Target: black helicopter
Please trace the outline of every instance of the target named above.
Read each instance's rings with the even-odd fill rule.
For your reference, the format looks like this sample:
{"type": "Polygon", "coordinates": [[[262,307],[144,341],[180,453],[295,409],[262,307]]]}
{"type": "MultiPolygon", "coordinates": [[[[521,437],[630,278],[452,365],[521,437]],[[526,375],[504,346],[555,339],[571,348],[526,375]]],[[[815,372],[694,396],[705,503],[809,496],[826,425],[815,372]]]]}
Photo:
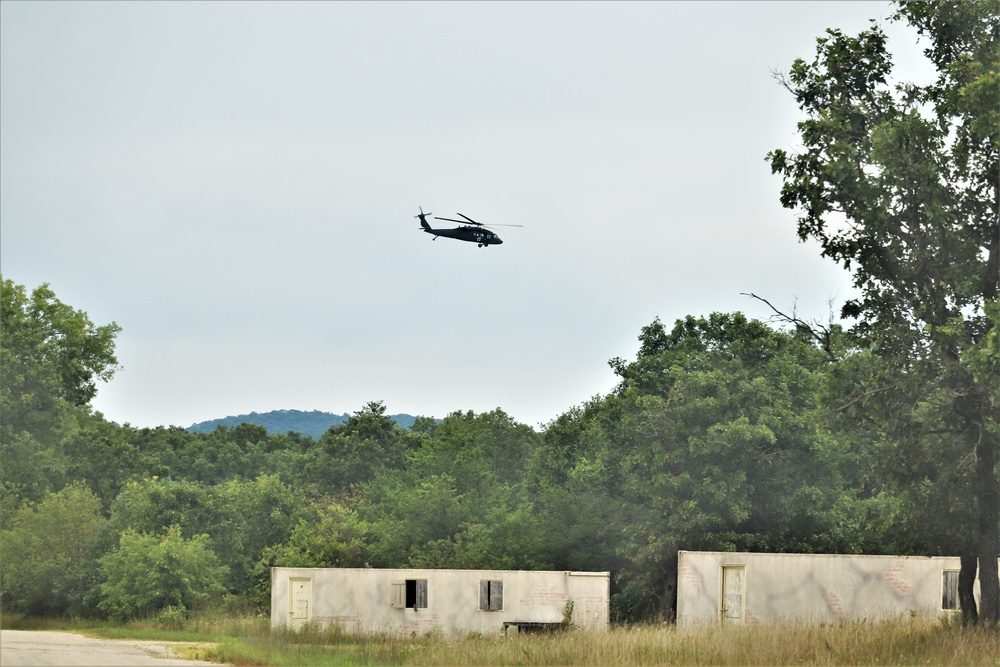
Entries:
{"type": "MultiPolygon", "coordinates": [[[[490,225],[486,225],[475,221],[463,214],[457,213],[465,220],[459,220],[440,217],[434,219],[460,223],[461,227],[446,229],[433,229],[425,218],[432,213],[424,213],[420,206],[420,213],[416,216],[420,221],[421,227],[424,231],[433,235],[435,240],[440,236],[477,243],[479,247],[502,244],[503,242],[497,234],[489,230],[490,225]]],[[[522,225],[492,225],[499,226],[522,227],[522,225]]]]}

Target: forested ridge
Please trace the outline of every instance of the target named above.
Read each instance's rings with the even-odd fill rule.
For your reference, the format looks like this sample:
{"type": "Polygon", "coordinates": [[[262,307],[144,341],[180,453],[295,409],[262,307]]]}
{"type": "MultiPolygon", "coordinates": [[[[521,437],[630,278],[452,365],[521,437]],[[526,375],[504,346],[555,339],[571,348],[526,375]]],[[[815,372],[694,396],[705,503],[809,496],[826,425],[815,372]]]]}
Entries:
{"type": "MultiPolygon", "coordinates": [[[[307,411],[290,409],[286,410],[274,410],[263,413],[252,412],[248,414],[224,417],[196,423],[185,429],[191,432],[210,432],[221,426],[232,428],[244,423],[264,426],[269,433],[286,433],[291,431],[315,438],[319,438],[332,426],[342,424],[350,418],[349,413],[337,414],[317,410],[307,411]]],[[[402,428],[410,428],[418,418],[408,414],[393,414],[388,417],[402,428]]]]}
{"type": "Polygon", "coordinates": [[[479,414],[459,409],[440,420],[417,418],[410,429],[399,428],[377,396],[317,437],[246,423],[200,433],[177,427],[138,428],[110,423],[90,406],[99,384],[115,374],[117,324],[96,324],[43,285],[31,289],[3,278],[0,350],[0,551],[3,608],[38,615],[85,614],[120,618],[181,614],[209,605],[267,608],[271,566],[395,567],[605,570],[612,572],[612,613],[615,620],[670,619],[675,602],[678,549],[961,555],[960,595],[965,622],[996,624],[1000,615],[998,576],[1000,421],[1000,222],[997,0],[958,3],[902,2],[897,16],[921,30],[940,77],[924,87],[893,84],[884,34],[876,25],[854,37],[832,30],[818,40],[814,61],[797,60],[779,80],[800,105],[802,152],[773,151],[766,158],[783,180],[781,203],[799,212],[798,233],[852,273],[859,295],[843,306],[841,321],[817,322],[775,309],[766,323],[733,312],[684,317],[669,325],[657,319],[641,329],[636,358],[609,360],[619,382],[613,392],[573,407],[539,430],[517,423],[500,408],[479,414]],[[978,605],[971,595],[977,576],[983,593],[978,605]]]}

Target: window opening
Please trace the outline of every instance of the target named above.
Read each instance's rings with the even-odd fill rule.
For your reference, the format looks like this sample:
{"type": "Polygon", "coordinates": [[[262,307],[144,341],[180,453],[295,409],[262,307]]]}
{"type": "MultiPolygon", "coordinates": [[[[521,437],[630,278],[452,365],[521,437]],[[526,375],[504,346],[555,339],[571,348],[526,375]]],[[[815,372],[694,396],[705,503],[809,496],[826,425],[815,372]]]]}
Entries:
{"type": "Polygon", "coordinates": [[[499,611],[503,609],[503,580],[480,580],[479,609],[485,611],[499,611]]]}
{"type": "Polygon", "coordinates": [[[391,595],[390,606],[394,608],[407,608],[416,609],[427,608],[427,598],[428,582],[424,579],[409,579],[405,580],[397,581],[391,583],[391,595]]]}
{"type": "Polygon", "coordinates": [[[944,570],[942,573],[942,610],[956,610],[960,609],[958,591],[959,571],[955,570],[944,570]]]}

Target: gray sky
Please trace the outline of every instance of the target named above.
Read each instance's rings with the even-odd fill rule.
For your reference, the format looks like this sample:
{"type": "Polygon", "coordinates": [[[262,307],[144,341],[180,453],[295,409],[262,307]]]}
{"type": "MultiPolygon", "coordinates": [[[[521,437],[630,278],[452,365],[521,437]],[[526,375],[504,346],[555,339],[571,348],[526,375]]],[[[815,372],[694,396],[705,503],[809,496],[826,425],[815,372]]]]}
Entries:
{"type": "MultiPolygon", "coordinates": [[[[97,325],[115,320],[123,329],[116,348],[123,368],[93,402],[108,419],[137,426],[180,425],[246,412],[290,409],[354,412],[370,400],[383,400],[389,412],[443,416],[456,410],[502,410],[534,427],[615,386],[608,359],[635,356],[640,328],[653,320],[736,311],[764,319],[769,311],[739,293],[753,291],[802,316],[824,319],[851,294],[849,276],[795,236],[794,214],[778,205],[779,180],[763,158],[771,148],[796,149],[794,100],[770,75],[815,52],[815,40],[829,26],[856,33],[893,12],[885,2],[553,2],[65,3],[3,1],[0,7],[0,265],[4,276],[30,288],[47,281],[62,301],[87,312],[97,325]],[[525,225],[498,229],[505,245],[486,248],[424,234],[413,217],[420,207],[446,218],[460,211],[482,222],[525,225]]],[[[927,78],[914,32],[886,24],[903,78],[927,78]]]]}

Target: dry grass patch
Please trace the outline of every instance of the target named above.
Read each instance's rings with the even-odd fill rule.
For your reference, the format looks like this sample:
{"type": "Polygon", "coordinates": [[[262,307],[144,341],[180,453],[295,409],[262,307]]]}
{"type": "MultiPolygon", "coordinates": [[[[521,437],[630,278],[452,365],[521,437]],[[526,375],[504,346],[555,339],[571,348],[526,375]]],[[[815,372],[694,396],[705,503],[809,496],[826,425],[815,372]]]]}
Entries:
{"type": "Polygon", "coordinates": [[[987,630],[965,631],[935,623],[865,623],[819,626],[710,627],[683,629],[666,626],[641,626],[611,629],[608,633],[576,632],[512,637],[504,639],[475,637],[455,642],[431,642],[390,655],[368,655],[375,661],[411,665],[801,665],[1000,665],[1000,632],[987,630]]]}
{"type": "Polygon", "coordinates": [[[913,620],[879,623],[678,628],[665,625],[617,626],[606,632],[568,631],[542,635],[472,636],[451,642],[435,636],[412,638],[385,635],[360,637],[348,635],[334,628],[306,627],[299,631],[271,630],[269,618],[263,616],[243,617],[208,616],[186,619],[180,628],[165,629],[159,622],[135,622],[122,626],[101,622],[32,622],[6,616],[5,628],[67,630],[108,638],[202,643],[187,656],[246,667],[316,667],[350,665],[536,665],[540,666],[743,665],[992,665],[1000,667],[1000,628],[968,630],[936,621],[913,620]]]}

